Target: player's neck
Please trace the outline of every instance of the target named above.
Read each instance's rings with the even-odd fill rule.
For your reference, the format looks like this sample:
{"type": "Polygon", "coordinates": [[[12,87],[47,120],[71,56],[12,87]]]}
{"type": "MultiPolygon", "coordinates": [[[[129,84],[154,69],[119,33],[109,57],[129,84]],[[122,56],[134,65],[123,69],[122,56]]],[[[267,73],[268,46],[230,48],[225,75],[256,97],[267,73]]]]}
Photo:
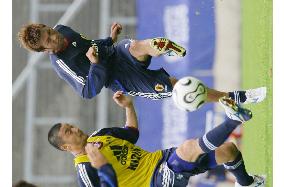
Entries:
{"type": "Polygon", "coordinates": [[[69,43],[67,38],[64,37],[64,44],[61,50],[62,50],[62,51],[66,49],[69,43]]]}
{"type": "Polygon", "coordinates": [[[71,153],[75,156],[74,157],[82,156],[80,155],[85,155],[86,154],[85,149],[83,149],[79,151],[75,151],[71,153]]]}
{"type": "Polygon", "coordinates": [[[86,153],[85,149],[86,143],[83,144],[79,145],[78,145],[72,148],[74,149],[70,152],[76,157],[81,156],[81,155],[85,155],[86,153]]]}
{"type": "Polygon", "coordinates": [[[69,43],[67,38],[64,37],[64,38],[63,42],[64,40],[62,48],[58,51],[55,53],[59,53],[63,51],[67,48],[69,43]]]}

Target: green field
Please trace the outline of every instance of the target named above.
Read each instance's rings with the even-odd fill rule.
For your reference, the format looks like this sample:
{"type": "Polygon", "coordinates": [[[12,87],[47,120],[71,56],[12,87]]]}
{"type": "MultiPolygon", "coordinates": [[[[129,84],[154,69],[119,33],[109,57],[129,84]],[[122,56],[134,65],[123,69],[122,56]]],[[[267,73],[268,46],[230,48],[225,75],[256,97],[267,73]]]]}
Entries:
{"type": "Polygon", "coordinates": [[[266,187],[272,187],[272,162],[273,164],[272,155],[272,130],[273,126],[272,115],[272,49],[272,0],[242,0],[242,18],[243,22],[242,27],[242,84],[243,88],[252,88],[262,86],[266,86],[268,90],[266,100],[260,104],[248,106],[252,109],[254,116],[253,120],[246,124],[244,130],[244,136],[242,149],[247,168],[250,173],[264,174],[267,178],[266,187]]]}

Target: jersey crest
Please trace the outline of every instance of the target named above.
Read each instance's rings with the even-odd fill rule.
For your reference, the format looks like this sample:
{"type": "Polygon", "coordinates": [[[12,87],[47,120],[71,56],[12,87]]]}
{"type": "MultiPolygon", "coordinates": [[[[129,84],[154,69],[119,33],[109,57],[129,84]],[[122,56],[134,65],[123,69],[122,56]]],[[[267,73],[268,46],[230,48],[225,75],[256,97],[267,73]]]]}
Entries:
{"type": "Polygon", "coordinates": [[[155,90],[159,92],[163,91],[164,90],[164,86],[160,84],[156,84],[155,86],[155,90]]]}

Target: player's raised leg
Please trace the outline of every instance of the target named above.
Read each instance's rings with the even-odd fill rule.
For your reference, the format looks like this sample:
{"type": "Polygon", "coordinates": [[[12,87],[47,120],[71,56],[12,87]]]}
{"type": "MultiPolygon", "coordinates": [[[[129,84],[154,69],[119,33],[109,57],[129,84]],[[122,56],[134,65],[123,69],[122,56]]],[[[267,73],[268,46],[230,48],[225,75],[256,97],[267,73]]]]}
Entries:
{"type": "Polygon", "coordinates": [[[235,144],[231,142],[227,142],[222,145],[215,150],[215,158],[218,165],[223,164],[224,168],[228,170],[230,172],[235,176],[236,180],[235,186],[238,187],[246,186],[249,187],[264,187],[264,178],[257,175],[254,175],[250,176],[247,172],[246,170],[244,161],[241,153],[238,149],[235,144]]]}
{"type": "Polygon", "coordinates": [[[252,116],[252,114],[250,110],[243,108],[235,104],[233,100],[225,98],[221,98],[219,102],[220,102],[221,106],[225,109],[226,115],[233,121],[226,121],[222,124],[215,128],[210,131],[201,138],[199,140],[199,145],[203,152],[210,153],[211,151],[215,151],[215,158],[217,165],[224,164],[224,167],[228,170],[235,176],[237,181],[236,184],[240,186],[260,186],[264,185],[264,180],[258,180],[261,179],[257,176],[251,176],[247,173],[241,152],[237,148],[232,142],[227,143],[223,143],[237,126],[237,122],[241,123],[250,120],[252,116]]]}
{"type": "Polygon", "coordinates": [[[249,120],[252,116],[251,111],[248,110],[237,105],[231,99],[223,98],[220,101],[221,106],[225,109],[226,113],[230,119],[228,119],[223,123],[217,127],[213,129],[197,140],[187,140],[180,146],[176,150],[168,159],[168,164],[170,168],[177,172],[190,171],[202,172],[202,168],[213,168],[220,164],[224,164],[225,168],[229,170],[236,178],[237,181],[236,184],[242,186],[251,186],[256,184],[260,187],[264,184],[264,180],[262,180],[257,176],[250,176],[247,172],[240,152],[234,144],[230,142],[228,143],[224,143],[228,137],[231,132],[239,125],[243,122],[249,120]],[[205,162],[201,161],[204,159],[207,161],[205,162]],[[207,165],[201,165],[205,163],[207,165]]]}
{"type": "Polygon", "coordinates": [[[207,153],[214,150],[225,142],[225,141],[237,126],[241,124],[246,121],[250,120],[252,116],[252,114],[250,110],[241,107],[237,105],[236,105],[234,101],[228,98],[224,97],[220,99],[220,101],[221,106],[225,109],[226,114],[229,119],[225,120],[225,122],[224,122],[213,129],[207,133],[201,138],[199,138],[199,145],[203,152],[207,153]]]}
{"type": "MultiPolygon", "coordinates": [[[[207,102],[218,102],[220,98],[224,97],[228,97],[232,99],[237,103],[235,104],[243,104],[258,103],[263,101],[266,97],[266,87],[261,87],[253,89],[245,90],[241,90],[228,92],[224,92],[220,91],[210,88],[207,87],[207,102]]],[[[173,88],[174,86],[178,80],[176,78],[172,77],[170,77],[170,81],[171,81],[173,88]]]]}
{"type": "Polygon", "coordinates": [[[172,56],[176,55],[181,57],[185,56],[186,52],[184,48],[170,40],[165,38],[153,38],[155,39],[138,40],[134,40],[130,43],[130,47],[129,50],[132,56],[133,56],[138,60],[142,62],[147,60],[150,56],[155,57],[165,54],[172,56]]]}
{"type": "Polygon", "coordinates": [[[225,98],[221,98],[220,101],[221,106],[224,108],[228,117],[224,122],[210,131],[205,134],[201,138],[197,139],[193,139],[185,141],[182,145],[178,147],[176,151],[178,156],[184,160],[191,162],[196,160],[200,154],[207,153],[213,151],[223,144],[232,132],[237,126],[242,124],[242,123],[251,119],[252,115],[251,111],[243,108],[235,104],[231,99],[225,98]],[[189,146],[192,149],[188,149],[189,146]]]}
{"type": "Polygon", "coordinates": [[[207,102],[218,102],[220,98],[225,97],[229,97],[229,93],[225,92],[223,92],[213,89],[207,87],[207,102]]]}
{"type": "Polygon", "coordinates": [[[161,37],[157,37],[150,40],[150,44],[151,48],[155,49],[158,54],[167,54],[169,56],[177,56],[184,57],[186,54],[186,50],[181,46],[170,40],[166,38],[161,37]]]}
{"type": "Polygon", "coordinates": [[[235,100],[236,103],[244,103],[242,104],[257,103],[262,102],[266,97],[266,87],[260,87],[258,88],[245,90],[243,91],[237,91],[229,92],[229,97],[235,100]]]}
{"type": "Polygon", "coordinates": [[[218,99],[223,96],[228,97],[232,99],[238,104],[243,104],[258,103],[263,101],[266,97],[266,87],[260,87],[258,88],[246,90],[242,90],[229,92],[223,92],[208,88],[208,102],[217,102],[218,99]]]}

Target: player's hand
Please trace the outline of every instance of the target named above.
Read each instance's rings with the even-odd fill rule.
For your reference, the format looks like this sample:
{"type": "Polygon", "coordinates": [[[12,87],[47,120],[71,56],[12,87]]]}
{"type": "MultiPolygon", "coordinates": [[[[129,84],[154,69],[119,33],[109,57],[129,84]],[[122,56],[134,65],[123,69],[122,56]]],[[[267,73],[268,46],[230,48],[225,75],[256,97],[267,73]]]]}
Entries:
{"type": "Polygon", "coordinates": [[[124,93],[122,91],[118,91],[113,95],[113,99],[120,107],[125,108],[132,106],[132,100],[128,97],[122,94],[124,93]]]}
{"type": "Polygon", "coordinates": [[[98,64],[99,62],[98,52],[98,48],[95,44],[94,46],[90,47],[86,54],[86,55],[90,61],[91,63],[98,64]]]}
{"type": "Polygon", "coordinates": [[[104,156],[99,150],[97,146],[91,143],[88,143],[85,147],[85,149],[87,153],[87,155],[90,161],[92,166],[98,169],[102,167],[104,165],[108,163],[107,159],[104,156]]]}
{"type": "Polygon", "coordinates": [[[111,28],[111,32],[110,36],[112,39],[113,43],[117,42],[117,38],[118,36],[121,32],[122,28],[121,24],[115,22],[115,23],[112,24],[111,28]]]}

